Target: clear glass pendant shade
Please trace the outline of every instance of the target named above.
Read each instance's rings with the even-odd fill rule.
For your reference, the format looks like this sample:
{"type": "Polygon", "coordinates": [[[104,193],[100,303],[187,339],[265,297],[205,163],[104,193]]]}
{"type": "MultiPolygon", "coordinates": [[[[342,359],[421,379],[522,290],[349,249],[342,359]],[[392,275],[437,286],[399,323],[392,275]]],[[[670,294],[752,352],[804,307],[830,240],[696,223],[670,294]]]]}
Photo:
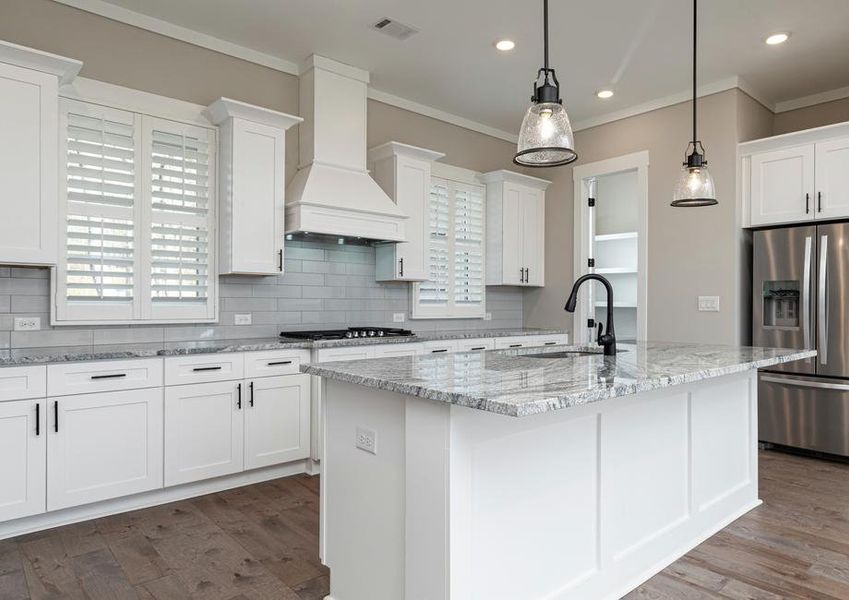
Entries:
{"type": "Polygon", "coordinates": [[[559,102],[539,102],[531,105],[524,118],[519,135],[517,150],[514,160],[517,164],[534,167],[542,167],[559,166],[573,162],[577,157],[574,147],[574,137],[570,121],[566,111],[559,102]]]}
{"type": "Polygon", "coordinates": [[[714,183],[713,179],[706,165],[691,167],[684,165],[681,170],[673,194],[672,206],[679,207],[691,207],[708,206],[717,204],[714,183]]]}

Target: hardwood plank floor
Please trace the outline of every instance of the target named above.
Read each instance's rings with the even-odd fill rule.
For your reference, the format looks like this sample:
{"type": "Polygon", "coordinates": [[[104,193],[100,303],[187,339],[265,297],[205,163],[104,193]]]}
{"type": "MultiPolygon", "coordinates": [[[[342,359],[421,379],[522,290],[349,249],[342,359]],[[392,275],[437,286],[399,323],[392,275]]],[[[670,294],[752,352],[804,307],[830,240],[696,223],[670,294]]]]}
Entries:
{"type": "MultiPolygon", "coordinates": [[[[0,600],[124,600],[245,599],[320,600],[328,593],[329,575],[318,559],[318,479],[301,475],[45,531],[0,542],[0,600]]],[[[841,600],[849,599],[849,465],[761,451],[760,485],[764,504],[729,526],[630,594],[626,600],[697,600],[706,599],[759,600],[804,599],[841,600]]]]}

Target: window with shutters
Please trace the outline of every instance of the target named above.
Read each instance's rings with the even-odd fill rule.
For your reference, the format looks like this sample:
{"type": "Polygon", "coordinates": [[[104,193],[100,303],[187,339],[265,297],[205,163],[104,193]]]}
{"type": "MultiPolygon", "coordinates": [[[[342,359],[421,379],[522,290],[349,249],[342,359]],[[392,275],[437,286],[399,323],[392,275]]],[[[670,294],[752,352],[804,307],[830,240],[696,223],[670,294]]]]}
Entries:
{"type": "Polygon", "coordinates": [[[60,213],[62,222],[60,247],[64,254],[54,274],[54,324],[93,323],[207,322],[215,320],[216,294],[213,247],[214,233],[214,130],[67,99],[62,101],[64,186],[60,213]]]}
{"type": "Polygon", "coordinates": [[[483,318],[485,310],[484,252],[484,187],[433,177],[429,200],[429,244],[428,249],[430,268],[429,281],[414,284],[412,316],[416,318],[483,318]]]}

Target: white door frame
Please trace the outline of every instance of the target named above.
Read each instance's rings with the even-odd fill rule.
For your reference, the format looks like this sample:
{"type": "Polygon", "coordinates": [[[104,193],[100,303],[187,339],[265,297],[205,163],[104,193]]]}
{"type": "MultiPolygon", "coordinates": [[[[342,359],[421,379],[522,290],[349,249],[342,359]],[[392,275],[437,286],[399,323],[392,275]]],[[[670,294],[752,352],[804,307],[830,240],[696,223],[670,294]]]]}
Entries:
{"type": "MultiPolygon", "coordinates": [[[[591,271],[587,264],[592,233],[586,225],[589,221],[588,192],[587,179],[628,171],[637,171],[638,179],[638,191],[637,228],[638,236],[637,315],[637,340],[647,340],[647,218],[649,152],[643,151],[634,153],[581,165],[573,168],[574,197],[574,273],[576,278],[591,271]]],[[[585,286],[581,291],[577,308],[573,318],[573,338],[577,344],[582,341],[587,321],[592,313],[589,304],[589,287],[585,286]]]]}

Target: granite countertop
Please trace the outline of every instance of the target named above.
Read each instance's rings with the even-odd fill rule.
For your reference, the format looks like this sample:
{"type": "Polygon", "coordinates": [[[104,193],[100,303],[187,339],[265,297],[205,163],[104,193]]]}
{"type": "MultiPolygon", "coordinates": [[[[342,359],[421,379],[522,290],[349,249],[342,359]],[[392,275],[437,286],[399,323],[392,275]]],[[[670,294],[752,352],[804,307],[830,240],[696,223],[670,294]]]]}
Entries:
{"type": "Polygon", "coordinates": [[[590,403],[610,398],[717,377],[811,357],[817,351],[673,343],[646,343],[619,346],[617,357],[604,357],[598,347],[555,346],[481,352],[389,358],[301,365],[303,372],[332,379],[516,417],[527,416],[590,403]],[[536,358],[530,355],[557,353],[565,350],[591,352],[560,358],[536,358]]]}
{"type": "Polygon", "coordinates": [[[397,337],[311,341],[289,338],[255,338],[239,340],[216,340],[185,342],[79,346],[10,349],[0,350],[0,367],[83,361],[163,357],[195,354],[260,351],[272,350],[327,348],[395,343],[407,343],[440,340],[552,334],[565,334],[565,330],[551,329],[495,329],[491,330],[468,330],[429,332],[411,337],[397,337]]]}

